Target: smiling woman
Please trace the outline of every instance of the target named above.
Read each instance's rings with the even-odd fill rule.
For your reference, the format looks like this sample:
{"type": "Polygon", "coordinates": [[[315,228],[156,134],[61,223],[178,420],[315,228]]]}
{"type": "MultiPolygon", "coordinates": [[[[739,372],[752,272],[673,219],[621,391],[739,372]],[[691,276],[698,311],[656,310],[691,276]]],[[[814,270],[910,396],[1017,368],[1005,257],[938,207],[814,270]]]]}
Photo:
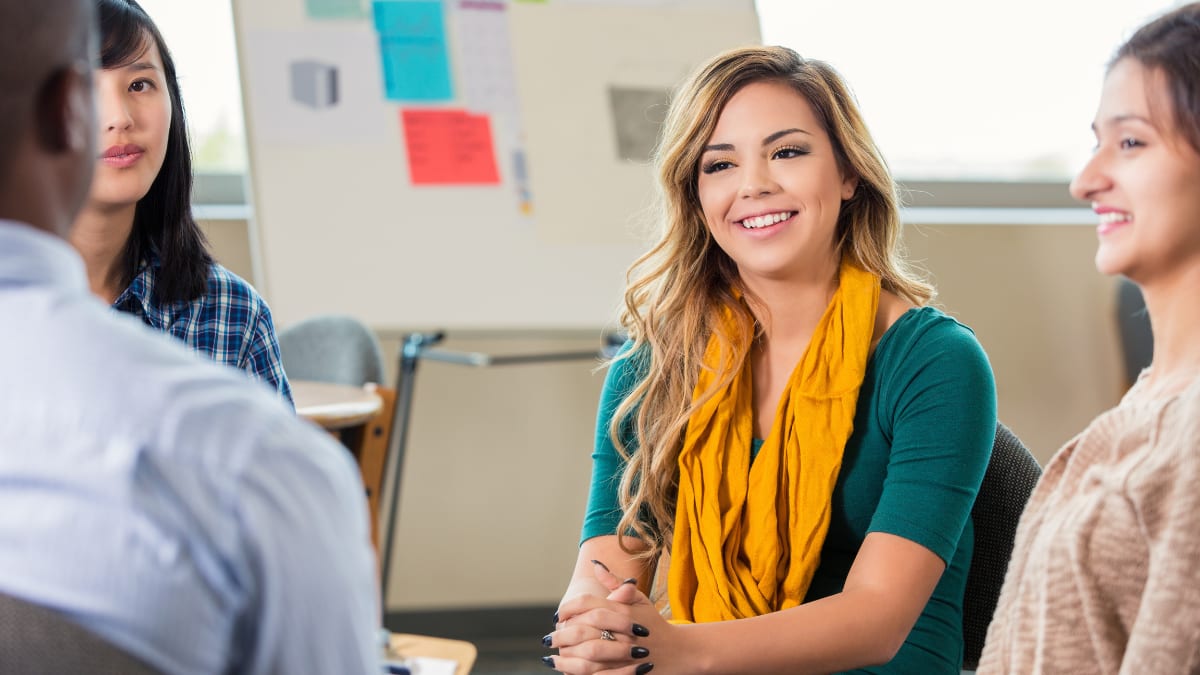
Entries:
{"type": "Polygon", "coordinates": [[[182,100],[173,59],[157,27],[134,0],[97,0],[101,39],[101,67],[95,72],[100,150],[90,194],[73,227],[70,241],[83,255],[92,292],[118,310],[138,317],[147,325],[175,336],[214,360],[245,370],[290,401],[290,390],[282,368],[270,310],[252,286],[213,261],[204,236],[191,213],[192,162],[182,100]]]}
{"type": "Polygon", "coordinates": [[[854,195],[858,178],[842,170],[830,139],[806,99],[786,84],[766,81],[748,84],[728,101],[702,157],[697,187],[705,220],[716,244],[738,263],[741,280],[760,298],[767,290],[761,286],[799,274],[815,280],[837,278],[836,225],[841,203],[854,195]]]}
{"type": "Polygon", "coordinates": [[[974,536],[969,514],[988,460],[995,429],[995,392],[989,363],[969,329],[927,304],[933,290],[906,266],[898,248],[900,222],[896,187],[843,80],[831,66],[780,47],[751,47],[717,55],[686,81],[672,101],[656,156],[663,213],[659,243],[631,271],[623,322],[633,338],[612,363],[601,399],[591,490],[576,569],[559,609],[559,624],[543,643],[560,651],[545,662],[564,673],[645,672],[730,673],[831,672],[884,664],[876,673],[959,673],[962,661],[961,605],[974,536]],[[656,571],[666,582],[667,622],[644,592],[656,571]]]}
{"type": "Polygon", "coordinates": [[[1071,185],[1075,197],[1090,201],[1098,217],[1096,266],[1106,274],[1125,274],[1142,288],[1153,334],[1153,360],[1116,407],[1102,414],[1058,451],[1049,463],[1023,514],[1010,565],[978,670],[982,674],[1096,672],[1113,673],[1200,673],[1200,587],[1196,583],[1195,561],[1200,557],[1200,376],[1200,307],[1194,298],[1200,279],[1200,92],[1200,3],[1190,3],[1147,23],[1119,48],[1109,68],[1092,126],[1097,142],[1095,153],[1071,185]]]}

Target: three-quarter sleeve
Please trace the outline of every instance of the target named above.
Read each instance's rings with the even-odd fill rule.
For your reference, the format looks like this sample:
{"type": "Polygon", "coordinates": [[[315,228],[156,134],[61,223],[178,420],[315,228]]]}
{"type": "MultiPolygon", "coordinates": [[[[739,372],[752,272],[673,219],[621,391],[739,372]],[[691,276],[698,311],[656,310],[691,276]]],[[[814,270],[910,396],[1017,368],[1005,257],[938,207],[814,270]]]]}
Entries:
{"type": "Polygon", "coordinates": [[[881,387],[882,407],[890,418],[884,421],[891,431],[891,447],[882,492],[868,531],[886,532],[915,542],[936,553],[948,566],[956,552],[990,458],[996,426],[996,397],[993,375],[986,355],[970,330],[944,315],[909,337],[899,349],[901,357],[893,360],[895,369],[881,387]]]}
{"type": "MultiPolygon", "coordinates": [[[[610,426],[617,409],[622,402],[637,385],[641,372],[637,365],[637,355],[632,355],[614,361],[609,368],[599,401],[592,456],[593,464],[590,488],[581,536],[581,542],[597,536],[615,534],[621,517],[618,494],[618,487],[626,464],[618,453],[610,433],[610,426]]],[[[632,433],[627,433],[622,440],[627,451],[633,452],[636,440],[632,433]]],[[[624,354],[631,348],[631,342],[622,347],[620,354],[624,354]]]]}

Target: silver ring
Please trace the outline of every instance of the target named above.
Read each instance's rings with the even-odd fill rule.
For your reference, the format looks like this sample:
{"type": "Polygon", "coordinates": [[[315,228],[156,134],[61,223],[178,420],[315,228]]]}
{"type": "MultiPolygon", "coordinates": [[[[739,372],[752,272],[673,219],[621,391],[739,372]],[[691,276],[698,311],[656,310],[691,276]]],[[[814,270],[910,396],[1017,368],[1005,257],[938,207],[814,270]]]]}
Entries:
{"type": "Polygon", "coordinates": [[[611,631],[602,629],[600,639],[607,641],[616,641],[616,638],[611,631]]]}

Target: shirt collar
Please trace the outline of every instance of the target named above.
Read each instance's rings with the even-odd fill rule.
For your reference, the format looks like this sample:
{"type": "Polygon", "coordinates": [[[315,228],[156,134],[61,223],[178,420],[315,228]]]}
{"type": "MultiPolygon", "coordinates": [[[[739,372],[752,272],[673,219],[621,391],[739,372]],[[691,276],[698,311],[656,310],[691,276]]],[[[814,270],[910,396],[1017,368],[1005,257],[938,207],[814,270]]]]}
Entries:
{"type": "Polygon", "coordinates": [[[153,306],[152,300],[159,263],[158,258],[151,253],[148,260],[142,262],[137,273],[129,285],[118,297],[111,307],[127,311],[133,308],[140,309],[143,314],[148,315],[152,312],[153,306]]]}
{"type": "Polygon", "coordinates": [[[88,292],[87,278],[82,258],[68,243],[59,237],[42,231],[24,223],[0,219],[0,287],[22,285],[45,285],[76,291],[88,292]]]}

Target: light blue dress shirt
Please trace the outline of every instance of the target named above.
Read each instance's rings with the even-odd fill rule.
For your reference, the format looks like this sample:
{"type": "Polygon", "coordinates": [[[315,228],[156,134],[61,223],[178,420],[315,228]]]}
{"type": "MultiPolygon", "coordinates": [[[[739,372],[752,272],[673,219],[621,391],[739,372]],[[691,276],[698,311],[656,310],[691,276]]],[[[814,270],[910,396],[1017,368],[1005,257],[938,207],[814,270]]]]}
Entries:
{"type": "Polygon", "coordinates": [[[0,591],[52,608],[163,671],[170,674],[275,673],[348,675],[380,672],[378,632],[380,614],[363,488],[350,455],[327,435],[295,417],[279,398],[233,369],[206,361],[175,341],[109,309],[89,294],[81,258],[62,240],[20,224],[0,221],[0,591]]]}

